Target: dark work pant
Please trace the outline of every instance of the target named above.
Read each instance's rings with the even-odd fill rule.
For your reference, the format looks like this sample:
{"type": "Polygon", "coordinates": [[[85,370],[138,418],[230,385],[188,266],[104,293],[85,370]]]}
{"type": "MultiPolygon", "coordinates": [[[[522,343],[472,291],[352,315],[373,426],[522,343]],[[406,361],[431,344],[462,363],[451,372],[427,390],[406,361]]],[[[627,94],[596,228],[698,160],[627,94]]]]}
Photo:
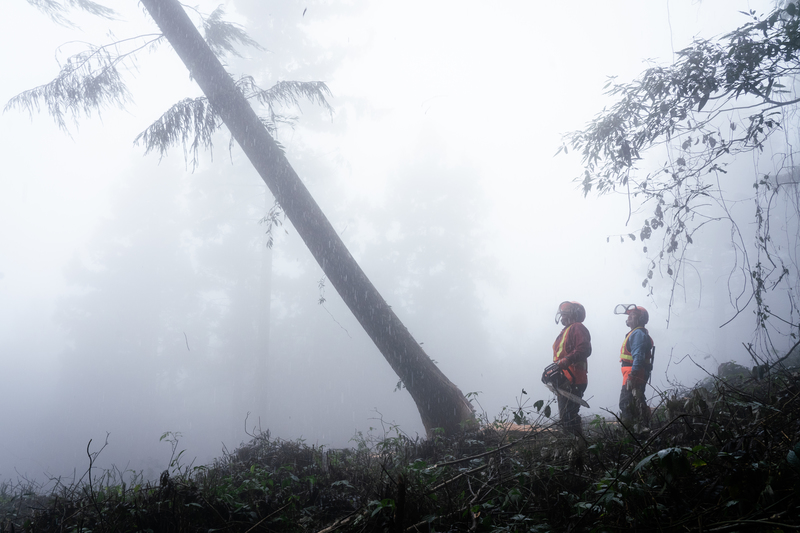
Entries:
{"type": "Polygon", "coordinates": [[[625,425],[636,423],[644,425],[649,425],[650,409],[646,403],[645,396],[646,382],[642,382],[628,389],[627,384],[622,386],[619,403],[620,413],[620,418],[625,425]]]}
{"type": "MultiPolygon", "coordinates": [[[[581,419],[578,413],[581,406],[579,403],[569,400],[561,395],[557,395],[559,413],[561,424],[565,430],[576,436],[582,436],[581,419]]],[[[577,396],[582,398],[588,384],[577,385],[573,385],[567,382],[560,385],[560,388],[577,396]]]]}

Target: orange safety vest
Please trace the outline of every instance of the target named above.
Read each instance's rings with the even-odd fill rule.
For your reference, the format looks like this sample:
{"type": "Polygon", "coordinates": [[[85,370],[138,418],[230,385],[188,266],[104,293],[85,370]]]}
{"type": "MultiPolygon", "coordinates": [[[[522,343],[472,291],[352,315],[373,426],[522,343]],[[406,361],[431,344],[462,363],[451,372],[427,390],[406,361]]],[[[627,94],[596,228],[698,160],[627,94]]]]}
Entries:
{"type": "Polygon", "coordinates": [[[622,344],[620,355],[620,361],[623,366],[632,366],[633,362],[633,357],[628,347],[628,342],[630,337],[635,330],[640,329],[644,330],[645,333],[650,341],[650,351],[645,355],[647,364],[652,364],[652,357],[654,342],[645,328],[641,327],[638,327],[631,330],[626,336],[622,344]]]}
{"type": "MultiPolygon", "coordinates": [[[[562,371],[569,381],[574,384],[583,384],[587,383],[588,361],[578,361],[562,371]]],[[[566,327],[562,332],[560,342],[558,337],[553,347],[554,351],[553,361],[556,362],[565,356],[565,348],[566,342],[569,332],[577,322],[566,327]]]]}
{"type": "Polygon", "coordinates": [[[563,357],[567,336],[570,329],[575,324],[573,323],[566,327],[561,336],[561,341],[557,344],[557,348],[554,344],[554,349],[553,362],[556,362],[563,357]]]}

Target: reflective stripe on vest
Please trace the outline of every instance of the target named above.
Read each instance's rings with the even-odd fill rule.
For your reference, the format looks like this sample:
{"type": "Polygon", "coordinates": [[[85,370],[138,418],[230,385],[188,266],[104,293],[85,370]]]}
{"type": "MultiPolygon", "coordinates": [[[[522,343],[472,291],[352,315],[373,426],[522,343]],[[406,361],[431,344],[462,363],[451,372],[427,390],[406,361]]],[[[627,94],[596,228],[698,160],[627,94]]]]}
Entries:
{"type": "Polygon", "coordinates": [[[637,329],[642,329],[640,326],[631,330],[626,336],[622,344],[620,355],[620,361],[632,365],[633,361],[633,357],[630,351],[627,346],[629,338],[633,332],[637,329]]]}
{"type": "Polygon", "coordinates": [[[633,364],[633,357],[630,351],[627,346],[629,338],[635,330],[640,329],[644,330],[645,333],[650,341],[650,348],[645,356],[648,360],[651,356],[654,344],[647,331],[645,328],[640,326],[640,327],[635,328],[628,333],[623,341],[620,353],[620,359],[621,363],[625,366],[629,366],[633,364]]]}
{"type": "Polygon", "coordinates": [[[562,354],[564,353],[565,345],[569,330],[575,324],[573,323],[566,327],[563,333],[561,341],[558,346],[558,347],[554,352],[553,361],[555,362],[562,358],[562,354]]]}

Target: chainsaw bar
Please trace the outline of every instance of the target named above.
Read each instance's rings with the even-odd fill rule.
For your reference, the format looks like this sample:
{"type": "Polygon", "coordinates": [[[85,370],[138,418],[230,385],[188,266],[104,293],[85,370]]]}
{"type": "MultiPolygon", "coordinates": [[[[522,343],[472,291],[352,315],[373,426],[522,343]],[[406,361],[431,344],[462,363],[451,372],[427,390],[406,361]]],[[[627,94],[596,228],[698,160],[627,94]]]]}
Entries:
{"type": "Polygon", "coordinates": [[[545,384],[554,394],[560,395],[569,400],[579,404],[586,408],[590,408],[590,405],[584,400],[578,396],[569,392],[563,390],[556,387],[551,384],[545,384]]]}

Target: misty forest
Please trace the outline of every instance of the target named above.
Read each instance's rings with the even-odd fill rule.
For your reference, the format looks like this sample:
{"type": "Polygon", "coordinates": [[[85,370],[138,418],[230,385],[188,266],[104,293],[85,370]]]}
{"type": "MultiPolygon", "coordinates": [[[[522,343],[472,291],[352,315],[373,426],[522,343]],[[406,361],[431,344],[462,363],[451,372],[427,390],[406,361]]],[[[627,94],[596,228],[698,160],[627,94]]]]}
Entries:
{"type": "Polygon", "coordinates": [[[94,531],[796,531],[800,526],[800,191],[793,150],[800,142],[800,5],[794,1],[680,0],[553,3],[343,2],[13,0],[2,20],[0,223],[0,338],[6,403],[0,435],[0,531],[94,531]]]}

